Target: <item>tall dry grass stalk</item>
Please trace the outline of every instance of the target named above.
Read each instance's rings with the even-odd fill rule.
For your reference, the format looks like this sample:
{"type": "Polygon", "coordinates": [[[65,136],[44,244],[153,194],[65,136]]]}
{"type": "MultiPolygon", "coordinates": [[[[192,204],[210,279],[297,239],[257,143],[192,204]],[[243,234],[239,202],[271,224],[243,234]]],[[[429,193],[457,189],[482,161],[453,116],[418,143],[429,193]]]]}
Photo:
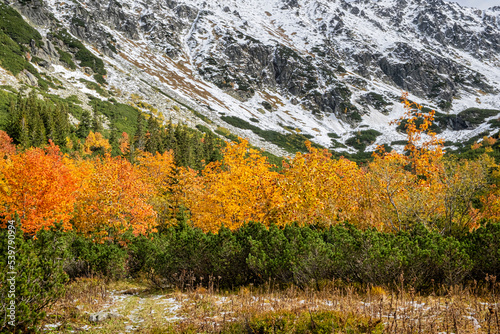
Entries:
{"type": "Polygon", "coordinates": [[[128,320],[132,314],[137,319],[141,319],[134,331],[142,333],[292,333],[296,332],[307,333],[409,333],[500,333],[500,303],[499,299],[500,286],[495,277],[489,277],[481,284],[474,282],[467,286],[435,286],[425,294],[417,292],[401,279],[396,290],[378,286],[364,286],[337,281],[321,281],[300,288],[296,286],[278,287],[271,281],[257,288],[251,285],[231,291],[219,290],[216,279],[191,285],[185,290],[148,290],[146,286],[135,283],[136,292],[132,298],[119,299],[122,305],[115,305],[109,300],[117,300],[113,294],[128,294],[127,284],[117,283],[103,290],[103,285],[91,279],[77,281],[70,285],[66,296],[54,311],[74,323],[87,324],[84,312],[94,312],[103,307],[121,310],[124,318],[101,324],[90,331],[102,334],[125,329],[124,319],[128,320]],[[167,312],[165,306],[168,301],[170,305],[167,312]],[[108,290],[112,288],[116,291],[110,294],[108,290]],[[137,305],[142,305],[138,312],[137,305]],[[76,309],[75,304],[82,305],[76,309]]]}

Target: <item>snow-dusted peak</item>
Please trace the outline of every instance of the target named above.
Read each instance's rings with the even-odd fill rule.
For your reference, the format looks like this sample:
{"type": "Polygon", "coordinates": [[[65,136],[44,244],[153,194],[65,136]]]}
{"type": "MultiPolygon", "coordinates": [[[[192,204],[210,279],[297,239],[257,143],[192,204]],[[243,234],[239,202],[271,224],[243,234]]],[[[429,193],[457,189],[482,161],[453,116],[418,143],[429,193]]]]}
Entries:
{"type": "MultiPolygon", "coordinates": [[[[159,99],[153,92],[163,91],[164,98],[187,106],[203,117],[195,121],[212,128],[223,127],[264,146],[265,135],[254,128],[283,134],[299,133],[324,146],[354,152],[353,148],[343,146],[348,138],[370,128],[382,133],[368,148],[381,143],[390,143],[404,138],[389,122],[403,114],[399,99],[403,91],[409,91],[411,99],[436,109],[441,113],[442,136],[447,140],[464,140],[484,132],[495,132],[484,118],[484,124],[458,122],[460,113],[468,108],[500,109],[500,7],[481,10],[439,0],[354,0],[164,0],[75,0],[67,2],[59,0],[45,0],[45,6],[74,38],[80,39],[105,60],[109,71],[108,80],[111,85],[159,99]],[[454,121],[446,114],[457,114],[454,121]]],[[[162,111],[171,117],[172,109],[162,111]]]]}

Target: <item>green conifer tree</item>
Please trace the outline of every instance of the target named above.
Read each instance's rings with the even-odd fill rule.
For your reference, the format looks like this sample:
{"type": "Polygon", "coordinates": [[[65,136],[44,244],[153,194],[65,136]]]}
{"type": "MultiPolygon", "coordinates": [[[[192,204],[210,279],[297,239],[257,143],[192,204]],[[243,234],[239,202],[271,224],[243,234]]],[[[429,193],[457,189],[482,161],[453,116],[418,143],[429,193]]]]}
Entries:
{"type": "Polygon", "coordinates": [[[69,120],[69,109],[67,104],[57,104],[55,109],[53,109],[54,111],[53,117],[54,121],[56,127],[54,137],[54,143],[64,148],[66,144],[66,139],[69,135],[71,126],[69,120]]]}
{"type": "Polygon", "coordinates": [[[93,110],[92,127],[92,131],[95,133],[99,133],[103,134],[103,127],[101,117],[100,111],[99,113],[97,106],[97,103],[96,103],[93,110]]]}
{"type": "Polygon", "coordinates": [[[137,121],[136,126],[136,130],[134,138],[134,146],[135,150],[144,150],[145,148],[145,144],[146,140],[145,131],[146,129],[145,120],[144,116],[140,113],[138,113],[137,121]]]}
{"type": "Polygon", "coordinates": [[[41,108],[41,116],[45,127],[47,140],[48,139],[50,139],[55,142],[56,132],[56,125],[55,121],[54,116],[57,111],[57,104],[55,108],[49,107],[48,103],[44,103],[41,108]]]}
{"type": "Polygon", "coordinates": [[[88,135],[92,128],[92,119],[90,114],[88,111],[84,110],[82,114],[82,117],[78,126],[76,133],[79,138],[85,139],[88,135]]]}
{"type": "Polygon", "coordinates": [[[149,135],[146,140],[145,149],[147,151],[153,154],[157,153],[155,152],[160,152],[161,142],[160,126],[157,121],[154,117],[150,117],[148,120],[147,124],[147,128],[149,135]]]}

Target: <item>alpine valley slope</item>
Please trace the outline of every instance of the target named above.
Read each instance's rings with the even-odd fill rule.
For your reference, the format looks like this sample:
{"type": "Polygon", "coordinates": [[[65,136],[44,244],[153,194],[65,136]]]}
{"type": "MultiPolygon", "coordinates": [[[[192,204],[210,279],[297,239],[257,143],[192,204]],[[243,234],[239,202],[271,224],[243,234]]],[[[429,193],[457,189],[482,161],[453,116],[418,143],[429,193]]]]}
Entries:
{"type": "MultiPolygon", "coordinates": [[[[385,142],[400,150],[405,136],[389,123],[405,112],[399,102],[402,91],[408,91],[411,99],[438,111],[439,136],[452,143],[462,142],[479,135],[496,133],[498,129],[493,126],[500,110],[500,6],[484,11],[438,0],[360,0],[349,2],[342,0],[105,0],[18,0],[10,3],[42,34],[46,45],[54,45],[74,57],[78,50],[60,37],[64,30],[75,39],[83,42],[92,53],[105,61],[107,88],[120,92],[115,98],[125,102],[138,95],[169,118],[193,125],[200,124],[213,129],[224,127],[234,134],[249,138],[253,144],[280,155],[290,154],[271,139],[274,133],[299,133],[319,144],[339,151],[356,152],[351,138],[373,128],[372,138],[361,146],[368,151],[385,142]]],[[[68,69],[57,57],[32,44],[32,53],[50,62],[36,69],[65,82],[64,89],[79,89],[90,94],[97,94],[80,85],[79,76],[93,82],[92,76],[83,76],[87,68],[68,69]]],[[[68,95],[61,87],[55,94],[68,95]]]]}

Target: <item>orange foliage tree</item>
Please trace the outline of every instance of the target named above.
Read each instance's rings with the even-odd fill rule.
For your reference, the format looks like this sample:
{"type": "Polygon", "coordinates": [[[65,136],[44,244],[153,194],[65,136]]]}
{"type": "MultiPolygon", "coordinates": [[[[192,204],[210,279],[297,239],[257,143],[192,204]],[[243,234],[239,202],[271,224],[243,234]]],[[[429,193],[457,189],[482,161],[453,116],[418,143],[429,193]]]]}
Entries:
{"type": "Polygon", "coordinates": [[[408,93],[404,93],[402,97],[402,101],[406,110],[405,115],[399,119],[398,124],[405,121],[405,127],[407,138],[407,143],[404,150],[409,153],[405,156],[412,173],[424,177],[428,177],[437,171],[438,167],[437,162],[444,156],[443,145],[443,140],[438,138],[435,132],[431,131],[431,126],[434,120],[435,111],[433,109],[428,114],[421,112],[422,106],[414,102],[408,101],[408,93]]]}
{"type": "Polygon", "coordinates": [[[14,144],[12,139],[5,131],[1,130],[0,131],[0,158],[2,158],[7,157],[16,152],[16,148],[14,144]]]}
{"type": "Polygon", "coordinates": [[[123,132],[119,140],[119,146],[120,150],[123,155],[126,155],[130,153],[130,142],[129,135],[125,132],[123,132]]]}
{"type": "MultiPolygon", "coordinates": [[[[19,153],[5,132],[0,131],[0,217],[10,220],[16,212],[20,215],[24,231],[31,234],[61,221],[64,229],[76,228],[80,232],[90,236],[116,237],[128,230],[140,235],[155,230],[157,225],[167,226],[173,223],[181,207],[187,207],[192,223],[206,231],[216,232],[221,225],[235,229],[250,221],[283,225],[293,223],[329,226],[346,221],[360,228],[374,227],[394,232],[406,229],[416,222],[443,233],[476,228],[482,218],[500,219],[500,188],[492,187],[489,180],[496,179],[500,185],[500,173],[492,158],[484,154],[475,161],[444,158],[443,144],[430,129],[434,118],[434,111],[423,113],[420,105],[408,101],[406,93],[402,98],[407,114],[397,122],[404,122],[408,141],[404,152],[385,152],[382,146],[374,156],[374,160],[364,168],[344,158],[334,159],[326,149],[318,149],[306,142],[308,153],[298,153],[284,162],[282,172],[277,172],[260,151],[251,148],[246,140],[228,144],[223,152],[223,159],[206,165],[200,173],[189,168],[177,168],[172,152],[158,153],[136,152],[135,166],[123,157],[112,158],[109,154],[111,147],[106,139],[99,133],[90,133],[83,147],[86,159],[69,159],[52,143],[45,149],[34,148],[19,153]],[[103,156],[92,158],[87,156],[98,151],[103,156]],[[477,205],[478,198],[482,199],[483,207],[477,205]],[[491,175],[491,168],[497,171],[491,175]]],[[[122,154],[130,154],[130,140],[125,132],[119,141],[122,154]]],[[[482,145],[490,149],[495,143],[495,139],[484,137],[482,145]]]]}
{"type": "Polygon", "coordinates": [[[81,188],[78,192],[75,215],[73,222],[78,231],[88,235],[97,235],[114,237],[130,229],[136,234],[144,234],[155,229],[156,222],[156,213],[148,202],[154,192],[150,183],[144,181],[138,169],[125,159],[121,157],[113,157],[107,156],[79,162],[80,172],[83,176],[83,183],[81,188]]]}
{"type": "Polygon", "coordinates": [[[16,154],[12,154],[6,159],[0,159],[0,173],[2,180],[2,187],[0,187],[0,215],[7,220],[12,219],[16,212],[20,216],[23,232],[33,234],[42,229],[46,229],[57,223],[62,223],[62,227],[66,230],[71,229],[70,221],[76,200],[75,193],[79,186],[79,181],[74,172],[74,166],[68,158],[62,155],[58,147],[51,142],[47,149],[33,148],[16,154]]]}

